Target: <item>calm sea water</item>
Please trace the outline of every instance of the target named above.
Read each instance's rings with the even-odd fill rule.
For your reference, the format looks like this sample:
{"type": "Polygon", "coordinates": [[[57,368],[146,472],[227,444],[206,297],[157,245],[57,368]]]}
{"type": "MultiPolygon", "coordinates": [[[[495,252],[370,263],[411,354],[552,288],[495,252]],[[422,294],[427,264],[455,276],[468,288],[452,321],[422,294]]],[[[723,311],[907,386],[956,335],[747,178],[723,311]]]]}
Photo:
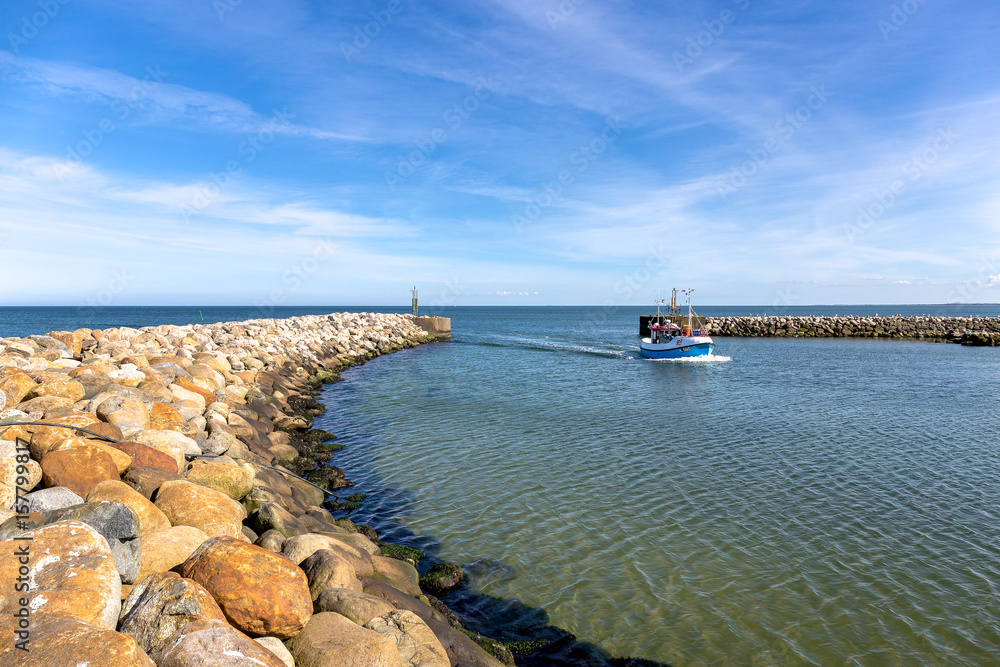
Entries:
{"type": "MultiPolygon", "coordinates": [[[[0,337],[18,337],[58,330],[74,330],[82,327],[97,329],[126,326],[134,328],[164,324],[184,325],[194,323],[209,323],[264,318],[283,318],[302,315],[338,312],[410,312],[409,306],[397,307],[375,306],[195,306],[189,307],[169,306],[147,307],[123,306],[108,307],[20,306],[0,306],[0,337]]],[[[977,315],[995,317],[1000,316],[1000,304],[979,305],[929,305],[909,306],[887,305],[863,306],[719,306],[698,308],[698,312],[706,316],[779,314],[784,315],[860,315],[889,314],[952,316],[977,315]]],[[[623,322],[651,312],[648,307],[582,308],[483,308],[470,307],[432,308],[422,307],[421,314],[451,316],[474,315],[484,310],[505,313],[504,317],[521,314],[586,312],[599,319],[623,322]]]]}
{"type": "MultiPolygon", "coordinates": [[[[325,389],[329,412],[316,423],[337,433],[344,448],[335,460],[362,489],[380,491],[356,513],[358,521],[397,522],[400,534],[416,533],[443,558],[466,563],[488,558],[504,563],[475,580],[481,590],[545,609],[552,621],[612,652],[668,661],[675,665],[983,665],[1000,663],[1000,448],[997,444],[1000,350],[940,344],[854,340],[719,338],[715,361],[654,363],[637,358],[637,316],[646,308],[451,308],[453,339],[384,357],[345,372],[345,381],[325,389]]],[[[0,309],[0,336],[23,335],[61,329],[201,321],[196,308],[46,309],[0,309]]],[[[874,314],[1000,315],[998,306],[700,308],[701,314],[874,314]]],[[[262,315],[253,308],[203,308],[204,321],[238,320],[262,315]]],[[[392,308],[276,308],[272,316],[392,308]]]]}
{"type": "Polygon", "coordinates": [[[365,489],[382,492],[357,514],[358,521],[392,519],[432,544],[440,558],[466,563],[493,558],[506,566],[477,581],[483,591],[545,609],[553,622],[617,655],[637,655],[678,665],[980,665],[1000,663],[1000,447],[997,443],[1000,350],[897,341],[719,338],[716,361],[650,362],[637,357],[637,309],[483,309],[452,309],[453,340],[386,356],[345,373],[345,381],[325,389],[329,412],[318,420],[346,445],[334,461],[365,489]]]}

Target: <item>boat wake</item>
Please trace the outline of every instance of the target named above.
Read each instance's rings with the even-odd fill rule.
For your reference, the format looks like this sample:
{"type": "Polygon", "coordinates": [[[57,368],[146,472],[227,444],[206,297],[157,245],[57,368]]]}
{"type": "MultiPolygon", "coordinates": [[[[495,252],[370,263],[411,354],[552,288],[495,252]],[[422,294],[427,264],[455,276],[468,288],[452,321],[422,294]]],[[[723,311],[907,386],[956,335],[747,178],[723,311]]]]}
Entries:
{"type": "Polygon", "coordinates": [[[647,359],[648,361],[655,362],[680,363],[715,363],[728,362],[733,359],[728,356],[711,354],[707,355],[703,355],[687,357],[651,359],[647,359]]]}
{"type": "Polygon", "coordinates": [[[532,350],[549,351],[572,352],[619,359],[632,359],[638,357],[629,350],[606,348],[544,340],[523,338],[511,336],[496,336],[485,337],[481,340],[469,341],[477,345],[481,345],[501,347],[509,347],[514,346],[532,350]]]}

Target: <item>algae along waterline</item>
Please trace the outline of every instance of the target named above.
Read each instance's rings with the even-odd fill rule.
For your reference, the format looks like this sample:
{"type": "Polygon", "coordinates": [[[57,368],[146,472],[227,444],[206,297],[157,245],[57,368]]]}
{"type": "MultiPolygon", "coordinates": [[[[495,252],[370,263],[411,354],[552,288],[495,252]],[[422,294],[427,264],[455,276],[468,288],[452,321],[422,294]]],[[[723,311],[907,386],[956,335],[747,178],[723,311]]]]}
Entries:
{"type": "MultiPolygon", "coordinates": [[[[898,340],[723,337],[708,361],[652,362],[638,358],[637,309],[571,308],[452,308],[452,341],[408,350],[348,370],[319,396],[329,409],[315,424],[338,435],[333,461],[366,497],[349,514],[357,523],[382,522],[382,530],[440,560],[463,563],[471,587],[504,600],[519,600],[526,615],[544,610],[542,621],[568,630],[613,655],[633,655],[678,666],[726,664],[991,664],[1000,659],[998,622],[1000,459],[997,455],[995,383],[1000,367],[996,349],[898,340]]],[[[491,605],[473,601],[462,607],[480,633],[513,623],[514,607],[499,622],[491,605]]],[[[997,316],[996,307],[948,307],[945,312],[903,311],[902,315],[997,316]]],[[[702,308],[703,315],[746,316],[747,310],[702,308]]],[[[858,307],[853,315],[896,312],[883,307],[858,307]]]]}

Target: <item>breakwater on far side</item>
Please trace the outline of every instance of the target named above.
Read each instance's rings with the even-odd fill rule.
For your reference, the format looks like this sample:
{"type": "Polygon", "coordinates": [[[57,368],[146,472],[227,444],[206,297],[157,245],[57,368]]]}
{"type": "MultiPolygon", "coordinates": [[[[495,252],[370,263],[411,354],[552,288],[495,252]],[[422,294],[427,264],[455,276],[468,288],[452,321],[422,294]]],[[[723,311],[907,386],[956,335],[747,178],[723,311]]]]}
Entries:
{"type": "Polygon", "coordinates": [[[702,318],[706,324],[706,332],[713,336],[765,337],[842,337],[904,339],[991,346],[1000,345],[1000,318],[977,317],[891,316],[738,316],[734,317],[712,317],[702,318]]]}

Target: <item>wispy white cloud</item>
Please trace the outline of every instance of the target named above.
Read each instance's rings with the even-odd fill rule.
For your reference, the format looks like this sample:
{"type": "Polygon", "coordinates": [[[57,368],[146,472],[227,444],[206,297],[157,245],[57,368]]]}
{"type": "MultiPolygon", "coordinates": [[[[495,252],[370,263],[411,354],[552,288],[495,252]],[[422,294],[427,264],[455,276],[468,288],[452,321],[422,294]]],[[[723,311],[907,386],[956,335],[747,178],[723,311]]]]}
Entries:
{"type": "Polygon", "coordinates": [[[290,123],[274,124],[270,122],[272,113],[258,113],[247,103],[226,95],[198,90],[170,82],[171,72],[159,64],[147,65],[141,75],[133,76],[114,70],[78,63],[44,60],[16,55],[0,49],[0,75],[10,83],[35,86],[56,97],[71,97],[87,102],[97,102],[111,106],[112,112],[128,109],[124,113],[141,112],[146,122],[163,123],[175,125],[194,122],[200,126],[241,133],[257,131],[266,126],[284,134],[330,140],[351,141],[365,141],[363,137],[290,123]]]}
{"type": "Polygon", "coordinates": [[[294,193],[280,192],[253,181],[226,191],[200,219],[185,224],[179,210],[198,190],[199,184],[158,183],[102,173],[91,167],[75,165],[67,175],[64,161],[50,157],[20,155],[0,148],[0,214],[11,234],[24,242],[34,237],[42,219],[48,232],[92,235],[87,246],[115,245],[123,238],[132,239],[139,246],[151,244],[148,249],[167,247],[216,249],[220,252],[242,252],[257,244],[273,253],[300,246],[304,239],[330,238],[335,240],[401,237],[412,234],[412,227],[402,221],[347,213],[297,199],[294,193]]]}

